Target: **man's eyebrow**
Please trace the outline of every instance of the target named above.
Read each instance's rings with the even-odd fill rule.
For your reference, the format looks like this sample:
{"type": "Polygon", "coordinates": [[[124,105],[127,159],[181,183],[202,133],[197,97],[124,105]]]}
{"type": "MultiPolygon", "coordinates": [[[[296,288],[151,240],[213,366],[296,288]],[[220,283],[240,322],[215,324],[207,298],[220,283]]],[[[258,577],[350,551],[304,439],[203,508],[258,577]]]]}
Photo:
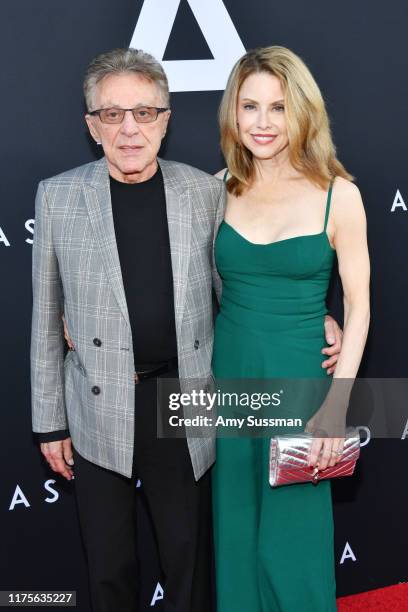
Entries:
{"type": "MultiPolygon", "coordinates": [[[[122,108],[120,105],[110,101],[106,101],[108,102],[105,102],[102,108],[104,109],[115,108],[121,109],[122,108]]],[[[149,107],[153,106],[152,104],[148,103],[140,102],[135,106],[131,108],[145,107],[149,107]]]]}

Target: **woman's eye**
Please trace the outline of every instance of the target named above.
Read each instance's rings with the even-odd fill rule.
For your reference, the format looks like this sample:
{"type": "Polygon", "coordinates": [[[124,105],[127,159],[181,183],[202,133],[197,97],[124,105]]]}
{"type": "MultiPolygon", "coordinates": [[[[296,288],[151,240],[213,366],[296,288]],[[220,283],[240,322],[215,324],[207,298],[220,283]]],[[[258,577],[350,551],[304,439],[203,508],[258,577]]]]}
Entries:
{"type": "Polygon", "coordinates": [[[253,110],[255,107],[255,105],[251,104],[246,104],[242,107],[246,110],[253,110]]]}
{"type": "Polygon", "coordinates": [[[284,106],[282,105],[278,105],[274,107],[274,110],[277,110],[279,112],[283,112],[284,110],[284,106]]]}

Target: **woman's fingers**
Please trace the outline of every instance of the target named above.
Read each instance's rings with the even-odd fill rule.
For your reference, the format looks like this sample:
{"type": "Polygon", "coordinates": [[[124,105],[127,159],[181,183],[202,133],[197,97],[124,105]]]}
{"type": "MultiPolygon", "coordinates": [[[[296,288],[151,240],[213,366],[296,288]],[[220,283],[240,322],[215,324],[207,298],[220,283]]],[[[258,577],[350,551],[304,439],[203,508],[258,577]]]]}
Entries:
{"type": "Polygon", "coordinates": [[[322,449],[324,439],[320,438],[314,438],[312,442],[311,448],[308,461],[310,467],[316,467],[319,460],[320,453],[322,449]]]}
{"type": "Polygon", "coordinates": [[[333,443],[333,439],[331,438],[325,438],[323,441],[321,456],[319,460],[319,469],[320,471],[325,470],[328,466],[332,456],[331,452],[332,450],[333,443]]]}
{"type": "Polygon", "coordinates": [[[69,336],[67,327],[64,315],[62,315],[63,326],[64,332],[64,337],[67,343],[70,350],[74,350],[74,346],[69,336]]]}
{"type": "Polygon", "coordinates": [[[339,461],[340,461],[344,446],[344,438],[334,438],[333,441],[332,453],[332,457],[330,462],[329,465],[332,466],[336,465],[339,461]]]}

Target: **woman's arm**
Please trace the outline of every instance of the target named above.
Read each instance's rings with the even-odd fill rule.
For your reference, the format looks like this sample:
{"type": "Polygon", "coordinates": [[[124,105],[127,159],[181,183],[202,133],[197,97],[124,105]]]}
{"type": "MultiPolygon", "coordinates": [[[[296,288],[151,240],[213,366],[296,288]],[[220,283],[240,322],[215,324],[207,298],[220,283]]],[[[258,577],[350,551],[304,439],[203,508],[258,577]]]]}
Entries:
{"type": "Polygon", "coordinates": [[[370,266],[367,242],[366,217],[360,193],[357,187],[347,180],[338,178],[335,182],[333,192],[332,217],[334,245],[336,249],[343,290],[344,314],[344,330],[342,346],[333,378],[342,378],[353,379],[357,375],[367,338],[370,316],[369,294],[370,272],[370,266]]]}
{"type": "Polygon", "coordinates": [[[370,317],[369,294],[370,266],[367,243],[366,218],[362,201],[358,188],[350,182],[341,178],[336,178],[333,190],[332,210],[329,220],[328,233],[332,238],[337,254],[340,276],[342,281],[344,305],[344,330],[342,346],[334,373],[332,385],[323,405],[307,424],[306,430],[314,432],[320,429],[332,436],[328,438],[316,438],[313,442],[310,455],[309,464],[324,469],[337,463],[345,438],[338,437],[344,429],[351,390],[360,365],[367,337],[370,317]]]}

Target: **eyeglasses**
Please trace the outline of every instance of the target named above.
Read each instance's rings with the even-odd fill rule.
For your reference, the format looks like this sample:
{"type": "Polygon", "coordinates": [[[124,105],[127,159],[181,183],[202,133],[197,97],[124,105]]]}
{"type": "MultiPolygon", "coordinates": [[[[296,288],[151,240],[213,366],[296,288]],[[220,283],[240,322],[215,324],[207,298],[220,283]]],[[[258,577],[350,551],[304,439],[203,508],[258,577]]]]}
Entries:
{"type": "Polygon", "coordinates": [[[108,124],[118,124],[122,123],[126,112],[131,111],[134,118],[137,123],[150,123],[156,121],[159,113],[162,113],[170,109],[168,108],[155,107],[147,106],[139,106],[131,109],[113,108],[98,109],[88,113],[93,116],[98,115],[101,121],[102,122],[108,124]]]}

